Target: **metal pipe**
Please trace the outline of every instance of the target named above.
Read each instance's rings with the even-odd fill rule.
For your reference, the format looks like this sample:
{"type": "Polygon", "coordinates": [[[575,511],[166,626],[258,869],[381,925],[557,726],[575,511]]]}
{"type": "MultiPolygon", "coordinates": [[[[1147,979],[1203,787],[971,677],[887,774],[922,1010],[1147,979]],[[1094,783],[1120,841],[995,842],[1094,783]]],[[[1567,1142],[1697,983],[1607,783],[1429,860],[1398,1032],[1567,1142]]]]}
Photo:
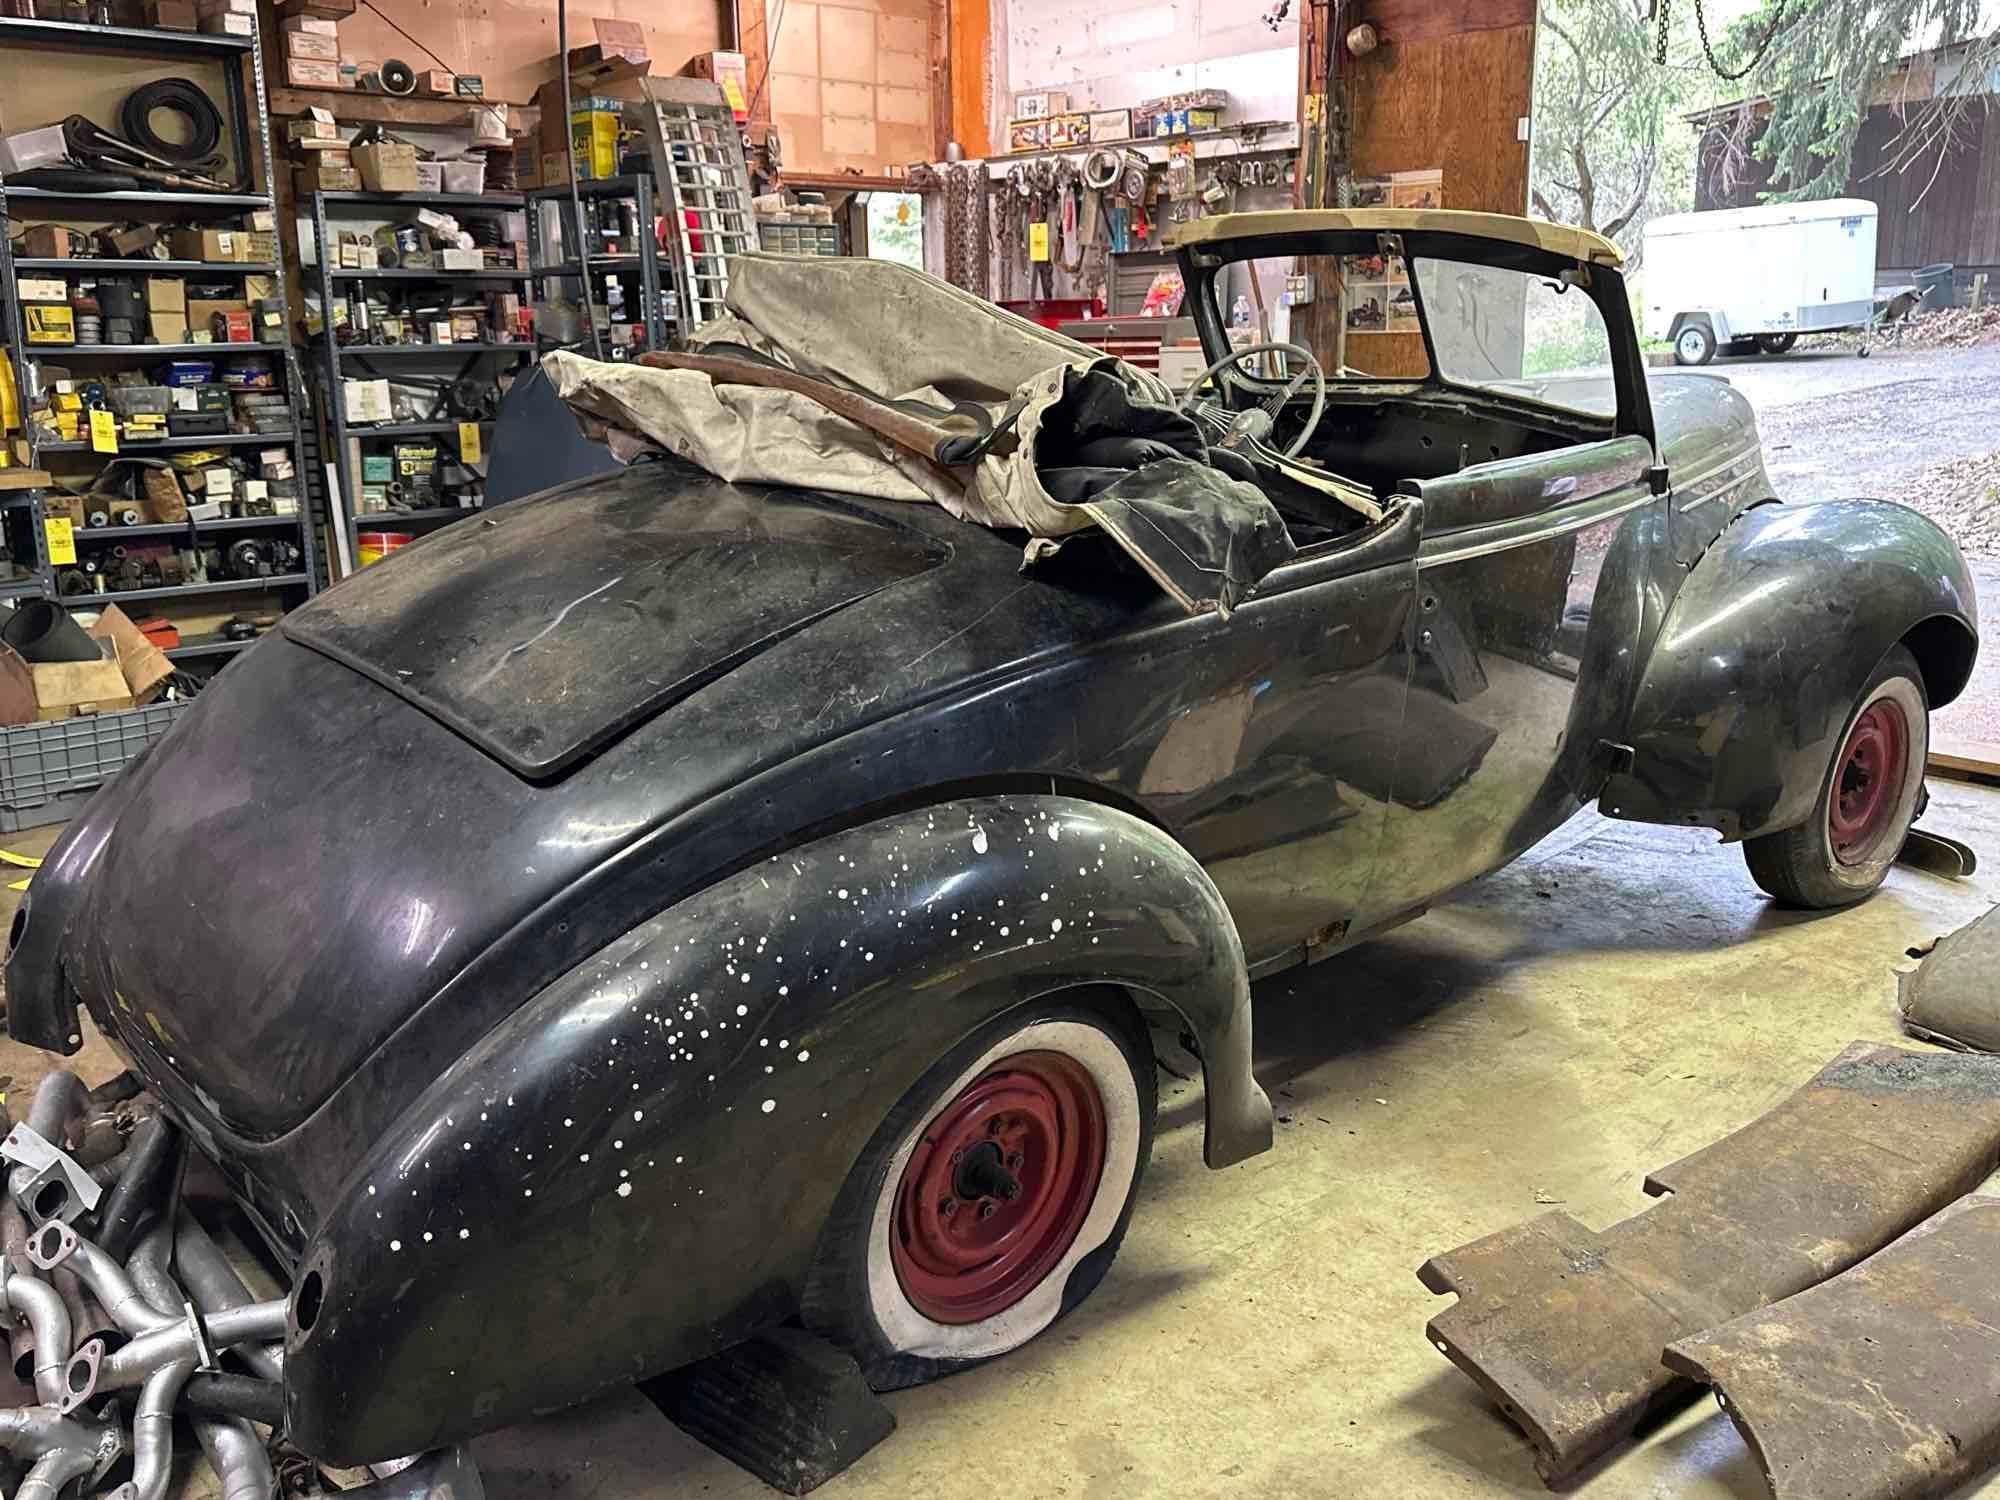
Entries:
{"type": "Polygon", "coordinates": [[[193,1358],[183,1358],[160,1366],[145,1379],[133,1418],[133,1474],[125,1493],[129,1500],[164,1500],[172,1466],[174,1408],[195,1364],[193,1358]]]}
{"type": "MultiPolygon", "coordinates": [[[[37,1088],[26,1125],[57,1148],[65,1148],[68,1123],[72,1117],[82,1112],[88,1105],[88,1093],[73,1071],[60,1070],[48,1074],[37,1088]]],[[[16,1197],[24,1194],[35,1176],[34,1168],[16,1165],[8,1172],[9,1193],[16,1197]]]]}
{"type": "MultiPolygon", "coordinates": [[[[120,1329],[129,1334],[141,1335],[166,1326],[178,1326],[181,1319],[158,1312],[137,1290],[125,1268],[90,1241],[78,1236],[72,1250],[62,1262],[79,1276],[120,1329]]],[[[36,1233],[42,1236],[56,1236],[62,1226],[48,1225],[36,1233]]]]}
{"type": "Polygon", "coordinates": [[[222,1500],[273,1500],[277,1492],[277,1479],[264,1444],[248,1421],[239,1418],[206,1416],[194,1418],[195,1432],[220,1482],[222,1500]]]}
{"type": "Polygon", "coordinates": [[[485,1500],[483,1481],[469,1450],[461,1445],[432,1451],[396,1473],[363,1486],[341,1492],[343,1500],[485,1500]]]}
{"type": "Polygon", "coordinates": [[[127,1167],[98,1207],[96,1243],[113,1261],[124,1261],[136,1239],[142,1215],[155,1209],[155,1199],[162,1195],[175,1162],[180,1135],[162,1114],[148,1117],[135,1130],[126,1151],[127,1167]]]}
{"type": "MultiPolygon", "coordinates": [[[[182,1360],[198,1358],[194,1332],[186,1321],[175,1322],[138,1335],[123,1347],[100,1357],[92,1392],[123,1389],[141,1385],[159,1369],[182,1360]]],[[[286,1329],[287,1304],[282,1298],[208,1315],[203,1319],[204,1331],[211,1348],[217,1350],[247,1341],[265,1342],[281,1337],[286,1329]]]]}
{"type": "MultiPolygon", "coordinates": [[[[181,1280],[205,1315],[249,1305],[255,1300],[221,1247],[191,1213],[182,1213],[175,1235],[175,1264],[181,1280]]],[[[270,1381],[283,1380],[282,1345],[237,1345],[232,1351],[255,1374],[270,1381]]]]}
{"type": "Polygon", "coordinates": [[[181,1398],[190,1410],[221,1416],[243,1418],[280,1431],[285,1427],[284,1388],[280,1383],[232,1373],[197,1373],[190,1378],[181,1398]]]}
{"type": "MultiPolygon", "coordinates": [[[[27,1251],[27,1229],[25,1216],[11,1196],[0,1195],[0,1253],[4,1253],[4,1262],[8,1273],[34,1274],[36,1269],[27,1251]]],[[[24,1324],[9,1318],[8,1331],[14,1374],[22,1381],[32,1381],[35,1367],[33,1330],[24,1324]]]]}
{"type": "Polygon", "coordinates": [[[60,1293],[48,1282],[8,1270],[0,1284],[0,1309],[25,1317],[33,1332],[35,1357],[33,1379],[39,1401],[53,1407],[62,1399],[64,1372],[69,1359],[72,1335],[69,1314],[60,1293]]]}
{"type": "MultiPolygon", "coordinates": [[[[190,1414],[196,1436],[220,1481],[222,1500],[275,1500],[277,1478],[264,1444],[249,1422],[236,1415],[190,1414]]],[[[184,1305],[186,1297],[165,1266],[169,1241],[168,1225],[158,1224],[143,1237],[127,1266],[136,1289],[160,1312],[184,1305]]],[[[199,1407],[206,1383],[225,1378],[197,1374],[190,1377],[182,1395],[189,1407],[199,1407]]],[[[278,1417],[267,1425],[282,1426],[282,1387],[276,1387],[278,1417]]]]}
{"type": "Polygon", "coordinates": [[[87,1167],[88,1174],[102,1187],[111,1187],[119,1181],[131,1159],[131,1154],[128,1148],[87,1167]]]}
{"type": "Polygon", "coordinates": [[[116,1424],[100,1424],[61,1415],[48,1405],[0,1410],[0,1448],[20,1459],[33,1459],[33,1466],[15,1494],[15,1500],[56,1500],[58,1493],[75,1479],[108,1468],[122,1450],[122,1440],[116,1424]]]}

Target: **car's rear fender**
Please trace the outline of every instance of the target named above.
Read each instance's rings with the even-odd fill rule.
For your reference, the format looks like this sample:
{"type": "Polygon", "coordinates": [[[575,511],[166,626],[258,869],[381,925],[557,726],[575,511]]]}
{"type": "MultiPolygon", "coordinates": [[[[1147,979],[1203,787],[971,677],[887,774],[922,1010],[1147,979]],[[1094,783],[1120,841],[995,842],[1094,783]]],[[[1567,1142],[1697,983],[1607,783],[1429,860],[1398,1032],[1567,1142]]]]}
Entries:
{"type": "Polygon", "coordinates": [[[1856,696],[1889,649],[1904,642],[1918,659],[1933,709],[1954,699],[1969,678],[1978,645],[1973,580],[1955,544],[1925,517],[1892,502],[1856,499],[1795,506],[1766,505],[1747,511],[1722,532],[1682,584],[1652,645],[1634,700],[1617,769],[1599,797],[1606,814],[1640,821],[1711,826],[1734,840],[1792,827],[1809,817],[1856,696]]]}
{"type": "Polygon", "coordinates": [[[1251,1075],[1248,988],[1240,942],[1221,896],[1193,859],[1156,826],[1102,805],[1054,796],[1000,796],[909,809],[752,865],[645,922],[551,984],[458,1060],[438,1058],[439,1078],[367,1152],[306,1248],[293,1305],[318,1308],[287,1349],[290,1432],[309,1452],[336,1462],[368,1461],[434,1446],[701,1357],[791,1313],[817,1234],[848,1171],[890,1109],[939,1056],[992,1017],[1083,986],[1111,983],[1180,1014],[1206,1067],[1207,1160],[1218,1167],[1269,1147],[1271,1107],[1251,1075]]]}

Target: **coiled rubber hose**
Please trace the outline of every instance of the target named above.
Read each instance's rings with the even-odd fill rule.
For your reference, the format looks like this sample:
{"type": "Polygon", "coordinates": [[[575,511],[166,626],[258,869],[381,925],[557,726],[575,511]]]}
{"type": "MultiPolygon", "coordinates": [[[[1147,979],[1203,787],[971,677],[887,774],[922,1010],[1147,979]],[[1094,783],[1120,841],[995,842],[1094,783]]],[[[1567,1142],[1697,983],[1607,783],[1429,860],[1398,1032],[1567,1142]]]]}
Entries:
{"type": "Polygon", "coordinates": [[[223,128],[222,116],[214,103],[198,85],[185,78],[169,77],[143,85],[127,96],[120,110],[120,124],[126,139],[148,151],[179,162],[195,162],[211,157],[219,146],[223,128]],[[189,138],[184,141],[168,141],[153,130],[150,117],[158,110],[167,110],[182,116],[189,122],[189,138]]]}

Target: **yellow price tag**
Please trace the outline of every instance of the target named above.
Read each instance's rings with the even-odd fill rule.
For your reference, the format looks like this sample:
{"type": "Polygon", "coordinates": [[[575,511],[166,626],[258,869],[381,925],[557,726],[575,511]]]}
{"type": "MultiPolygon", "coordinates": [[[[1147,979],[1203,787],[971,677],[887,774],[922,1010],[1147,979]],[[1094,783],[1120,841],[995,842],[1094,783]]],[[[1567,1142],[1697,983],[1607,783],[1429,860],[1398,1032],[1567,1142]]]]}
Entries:
{"type": "Polygon", "coordinates": [[[72,522],[68,517],[47,517],[44,521],[45,537],[49,564],[54,565],[74,565],[77,561],[72,522]]]}
{"type": "Polygon", "coordinates": [[[458,444],[461,463],[472,464],[479,462],[481,458],[481,436],[478,421],[463,421],[458,424],[458,444]]]}
{"type": "Polygon", "coordinates": [[[90,410],[90,439],[92,451],[116,454],[119,450],[117,419],[113,412],[100,408],[90,410]]]}
{"type": "Polygon", "coordinates": [[[1032,222],[1029,226],[1029,259],[1034,262],[1045,262],[1050,260],[1050,225],[1046,222],[1032,222]]]}

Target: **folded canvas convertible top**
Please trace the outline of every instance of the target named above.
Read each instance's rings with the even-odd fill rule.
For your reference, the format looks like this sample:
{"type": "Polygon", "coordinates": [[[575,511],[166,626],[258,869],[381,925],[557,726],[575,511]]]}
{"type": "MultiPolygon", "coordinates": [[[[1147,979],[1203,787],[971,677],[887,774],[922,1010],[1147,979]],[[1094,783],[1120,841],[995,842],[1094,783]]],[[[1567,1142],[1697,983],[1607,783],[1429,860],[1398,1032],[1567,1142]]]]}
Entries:
{"type": "Polygon", "coordinates": [[[1071,534],[1097,525],[1189,611],[1226,610],[1293,550],[1283,522],[1261,489],[1211,462],[1203,434],[1156,378],[909,268],[880,261],[752,254],[731,258],[727,316],[698,330],[686,355],[645,356],[637,363],[607,363],[564,351],[547,355],[543,365],[557,392],[573,408],[729,480],[819,488],[942,507],[969,522],[1028,533],[1023,566],[1051,553],[1071,534]]]}

